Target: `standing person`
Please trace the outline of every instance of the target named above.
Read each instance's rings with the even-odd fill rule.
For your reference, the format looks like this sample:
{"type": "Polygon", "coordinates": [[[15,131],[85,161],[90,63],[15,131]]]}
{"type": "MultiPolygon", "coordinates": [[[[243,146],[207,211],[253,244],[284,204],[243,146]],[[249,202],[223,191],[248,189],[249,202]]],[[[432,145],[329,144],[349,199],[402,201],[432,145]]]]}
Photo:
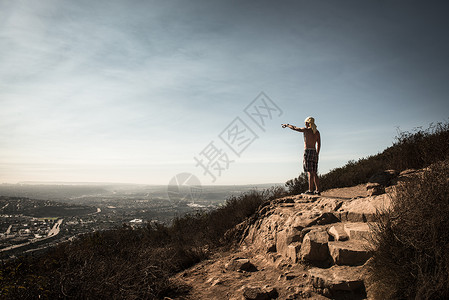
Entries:
{"type": "Polygon", "coordinates": [[[320,195],[319,185],[319,181],[317,173],[318,169],[318,158],[321,146],[320,132],[318,131],[313,117],[309,117],[305,119],[305,127],[301,128],[288,124],[282,124],[283,128],[287,127],[293,130],[298,131],[303,133],[304,137],[304,158],[303,165],[304,171],[308,173],[308,181],[309,189],[304,193],[309,195],[313,194],[320,195]],[[315,190],[313,192],[313,186],[315,186],[315,190]]]}

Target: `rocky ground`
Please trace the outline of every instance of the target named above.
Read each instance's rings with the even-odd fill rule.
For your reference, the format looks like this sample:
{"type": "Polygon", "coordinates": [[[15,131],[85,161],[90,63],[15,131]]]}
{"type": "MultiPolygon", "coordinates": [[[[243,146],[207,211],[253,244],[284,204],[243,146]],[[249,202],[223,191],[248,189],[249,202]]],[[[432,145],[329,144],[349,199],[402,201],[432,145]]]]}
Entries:
{"type": "Polygon", "coordinates": [[[261,208],[254,217],[239,225],[239,229],[243,232],[243,238],[238,248],[230,252],[217,254],[211,259],[200,263],[172,278],[192,287],[187,299],[366,299],[372,298],[366,283],[366,263],[371,255],[371,231],[376,211],[390,207],[390,193],[393,185],[417,171],[409,170],[398,175],[393,171],[387,171],[372,179],[370,183],[347,188],[336,189],[323,192],[321,196],[297,195],[277,199],[261,208]]]}

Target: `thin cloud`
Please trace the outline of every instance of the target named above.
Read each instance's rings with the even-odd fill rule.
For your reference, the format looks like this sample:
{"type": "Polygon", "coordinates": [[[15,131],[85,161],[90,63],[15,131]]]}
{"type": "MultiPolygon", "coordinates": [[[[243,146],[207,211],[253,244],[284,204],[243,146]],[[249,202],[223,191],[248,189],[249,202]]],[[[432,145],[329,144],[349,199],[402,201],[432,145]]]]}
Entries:
{"type": "MultiPolygon", "coordinates": [[[[148,1],[140,2],[118,1],[5,1],[0,4],[0,170],[4,164],[15,178],[28,177],[27,169],[22,166],[15,171],[12,164],[39,163],[52,165],[47,177],[63,175],[56,166],[76,164],[86,166],[96,163],[120,167],[125,161],[134,166],[140,162],[142,166],[133,176],[130,170],[123,173],[127,180],[136,179],[147,171],[146,180],[161,180],[161,173],[175,172],[175,160],[180,169],[210,142],[262,90],[275,99],[285,112],[285,120],[299,120],[310,114],[318,116],[320,130],[329,137],[324,144],[344,148],[345,142],[338,143],[333,138],[352,143],[353,153],[367,153],[391,142],[391,132],[396,124],[412,125],[410,119],[416,118],[416,122],[441,120],[447,110],[448,37],[442,29],[447,22],[444,12],[448,5],[442,5],[440,10],[421,4],[360,4],[356,1],[332,2],[285,1],[281,4],[268,1],[179,1],[148,1]],[[172,166],[166,171],[145,167],[158,162],[172,166]],[[354,130],[340,121],[355,122],[360,129],[354,130]],[[423,20],[416,18],[423,11],[423,20]],[[362,146],[357,140],[367,141],[362,146]],[[383,132],[375,136],[376,129],[383,132]]],[[[274,130],[268,133],[252,153],[250,162],[281,161],[276,144],[289,143],[274,130]]],[[[336,163],[350,151],[343,148],[341,156],[323,153],[323,159],[336,163]]],[[[101,177],[101,170],[97,168],[94,174],[101,177]]],[[[336,154],[340,150],[323,148],[336,154]]],[[[36,178],[40,173],[33,171],[31,176],[36,178]]],[[[79,169],[76,176],[84,176],[79,169]]]]}

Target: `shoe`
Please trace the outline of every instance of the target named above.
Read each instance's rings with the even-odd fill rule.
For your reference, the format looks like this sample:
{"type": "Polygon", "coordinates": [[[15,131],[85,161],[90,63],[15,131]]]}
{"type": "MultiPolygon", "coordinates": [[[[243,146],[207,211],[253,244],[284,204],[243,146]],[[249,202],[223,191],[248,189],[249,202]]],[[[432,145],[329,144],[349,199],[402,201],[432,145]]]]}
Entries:
{"type": "Polygon", "coordinates": [[[313,195],[314,193],[312,191],[308,190],[305,192],[304,193],[304,194],[309,195],[313,195]]]}
{"type": "Polygon", "coordinates": [[[316,190],[312,193],[315,195],[321,195],[320,191],[316,190]]]}

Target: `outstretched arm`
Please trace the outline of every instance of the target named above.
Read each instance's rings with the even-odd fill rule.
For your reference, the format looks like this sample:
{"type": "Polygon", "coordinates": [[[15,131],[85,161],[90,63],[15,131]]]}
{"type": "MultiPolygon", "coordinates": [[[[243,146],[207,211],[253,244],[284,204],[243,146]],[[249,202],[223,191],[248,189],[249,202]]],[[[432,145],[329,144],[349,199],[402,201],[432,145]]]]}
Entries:
{"type": "Polygon", "coordinates": [[[282,124],[283,129],[284,128],[287,127],[293,130],[301,132],[304,132],[305,128],[296,127],[296,126],[288,124],[282,124]]]}

